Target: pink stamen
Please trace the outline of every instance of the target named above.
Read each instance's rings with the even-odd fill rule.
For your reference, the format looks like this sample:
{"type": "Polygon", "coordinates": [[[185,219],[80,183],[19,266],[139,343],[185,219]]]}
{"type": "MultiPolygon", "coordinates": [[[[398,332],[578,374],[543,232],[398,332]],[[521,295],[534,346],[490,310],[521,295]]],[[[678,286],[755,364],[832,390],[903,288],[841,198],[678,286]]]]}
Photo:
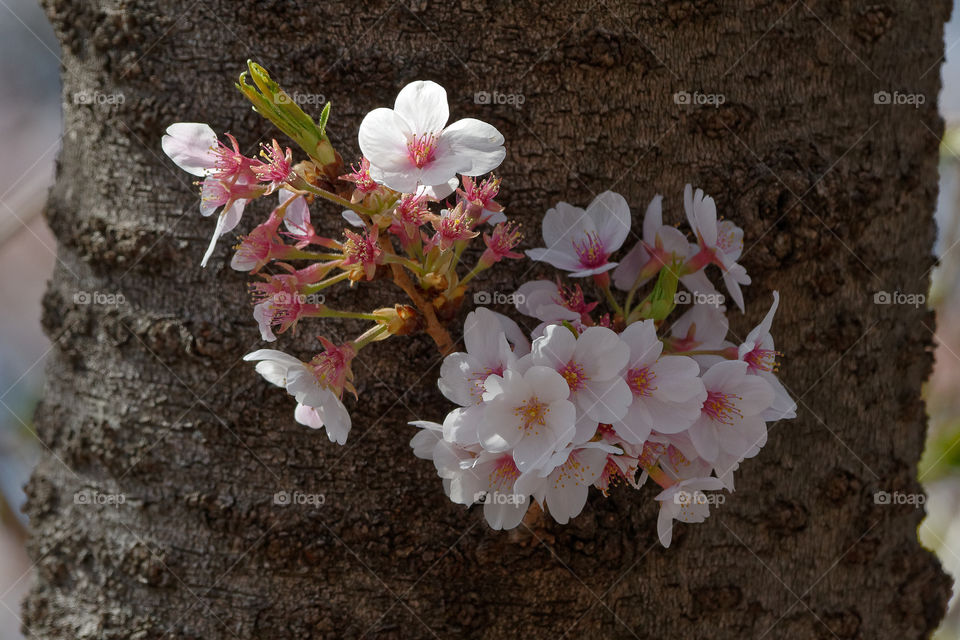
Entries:
{"type": "Polygon", "coordinates": [[[608,255],[596,232],[588,232],[584,241],[572,241],[575,250],[579,259],[581,266],[585,268],[596,268],[607,264],[608,255]]]}
{"type": "Polygon", "coordinates": [[[431,133],[427,133],[411,137],[407,144],[409,160],[418,168],[422,168],[434,160],[437,140],[435,134],[431,133]]]}
{"type": "Polygon", "coordinates": [[[652,397],[652,391],[658,388],[652,384],[656,378],[656,374],[647,367],[641,367],[628,370],[627,379],[628,386],[635,397],[652,397]]]}
{"type": "Polygon", "coordinates": [[[733,425],[737,420],[742,419],[743,415],[736,405],[734,401],[742,399],[738,396],[716,391],[708,391],[702,410],[709,418],[717,422],[727,425],[733,425]]]}

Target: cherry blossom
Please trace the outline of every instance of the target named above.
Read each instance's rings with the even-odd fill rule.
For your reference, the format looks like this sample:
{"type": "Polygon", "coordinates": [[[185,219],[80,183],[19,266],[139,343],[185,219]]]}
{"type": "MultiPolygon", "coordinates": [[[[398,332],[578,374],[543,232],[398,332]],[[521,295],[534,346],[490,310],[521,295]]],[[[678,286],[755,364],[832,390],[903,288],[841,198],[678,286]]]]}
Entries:
{"type": "Polygon", "coordinates": [[[498,167],[505,157],[503,136],[491,125],[472,118],[462,119],[448,126],[449,110],[446,91],[439,85],[430,81],[416,81],[405,86],[398,95],[393,109],[379,108],[368,113],[360,124],[359,147],[370,164],[369,175],[375,181],[401,193],[414,193],[419,185],[444,189],[455,175],[476,176],[487,173],[498,167]]]}
{"type": "Polygon", "coordinates": [[[563,525],[581,513],[587,501],[589,487],[599,480],[605,469],[607,457],[610,453],[619,453],[620,449],[598,442],[589,442],[579,447],[567,447],[556,453],[546,466],[550,470],[545,482],[534,492],[534,496],[541,502],[545,503],[548,511],[555,521],[563,525]]]}
{"type": "Polygon", "coordinates": [[[692,190],[692,186],[687,184],[684,193],[684,207],[689,225],[695,232],[700,250],[696,255],[690,258],[689,263],[695,271],[710,262],[721,268],[723,281],[728,291],[740,310],[744,311],[744,301],[740,286],[750,284],[751,280],[742,266],[736,262],[742,252],[743,246],[743,231],[730,221],[725,220],[718,223],[716,205],[712,197],[706,196],[701,189],[692,190]]]}
{"type": "Polygon", "coordinates": [[[349,371],[350,350],[349,345],[339,348],[329,345],[327,354],[317,357],[321,359],[306,363],[283,352],[271,349],[263,349],[244,355],[244,360],[257,362],[256,369],[269,383],[285,388],[298,402],[294,415],[297,422],[315,429],[325,428],[330,441],[345,444],[350,428],[350,416],[340,399],[343,389],[350,385],[349,380],[353,375],[349,371]]]}
{"type": "Polygon", "coordinates": [[[774,391],[762,377],[747,374],[747,364],[742,361],[724,361],[714,365],[703,374],[702,379],[707,394],[699,417],[689,429],[689,434],[698,455],[708,462],[716,461],[721,452],[740,457],[753,457],[766,442],[767,430],[761,414],[773,403],[774,391]]]}
{"type": "Polygon", "coordinates": [[[610,261],[610,256],[622,246],[630,230],[630,207],[622,196],[611,191],[607,191],[597,196],[585,210],[573,206],[565,202],[558,203],[556,207],[547,211],[542,224],[542,233],[546,248],[527,249],[526,254],[533,260],[546,262],[559,269],[572,272],[571,277],[581,277],[603,273],[615,267],[618,263],[610,261]]]}
{"type": "Polygon", "coordinates": [[[480,443],[486,451],[495,452],[511,451],[517,467],[521,472],[538,468],[547,463],[554,453],[571,442],[575,433],[576,408],[568,399],[570,392],[565,379],[553,369],[542,366],[532,366],[522,374],[507,368],[502,375],[492,374],[485,381],[483,416],[476,428],[480,443]]]}
{"type": "Polygon", "coordinates": [[[619,420],[612,423],[613,429],[627,442],[639,445],[646,441],[653,430],[663,433],[676,433],[686,430],[700,416],[702,403],[706,398],[706,391],[699,377],[699,366],[693,359],[683,356],[661,356],[663,344],[657,337],[654,321],[648,320],[629,325],[619,337],[630,347],[629,360],[625,368],[624,378],[632,396],[632,402],[626,414],[619,420]]]}
{"type": "Polygon", "coordinates": [[[660,503],[660,509],[657,526],[658,534],[661,544],[665,547],[669,547],[672,540],[673,520],[687,523],[701,523],[709,516],[711,499],[703,491],[723,489],[723,485],[719,479],[712,477],[686,479],[666,489],[654,498],[660,503]]]}
{"type": "Polygon", "coordinates": [[[750,332],[744,342],[738,349],[738,358],[748,364],[748,373],[761,376],[773,388],[775,399],[763,415],[764,420],[771,421],[796,418],[796,405],[783,385],[776,377],[777,365],[776,359],[779,354],[775,349],[773,338],[770,332],[774,315],[779,304],[779,294],[774,290],[773,295],[774,300],[769,311],[759,325],[750,332]]]}
{"type": "Polygon", "coordinates": [[[550,367],[559,373],[568,386],[570,398],[578,407],[577,432],[577,442],[583,442],[592,437],[598,423],[610,423],[624,417],[631,402],[631,392],[621,374],[629,359],[629,348],[614,331],[603,327],[588,327],[577,337],[565,326],[552,325],[546,328],[543,336],[534,341],[532,348],[532,364],[550,367]]]}

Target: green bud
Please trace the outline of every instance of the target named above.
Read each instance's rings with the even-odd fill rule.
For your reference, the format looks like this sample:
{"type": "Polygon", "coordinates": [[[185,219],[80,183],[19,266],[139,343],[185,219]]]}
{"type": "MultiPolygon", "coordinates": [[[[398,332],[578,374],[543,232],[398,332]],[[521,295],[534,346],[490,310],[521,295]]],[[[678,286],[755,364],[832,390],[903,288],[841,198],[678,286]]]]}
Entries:
{"type": "Polygon", "coordinates": [[[325,104],[318,124],[296,104],[294,100],[270,77],[266,69],[254,62],[248,60],[248,71],[241,73],[236,88],[242,92],[252,104],[255,111],[264,116],[299,145],[318,165],[323,166],[336,162],[336,155],[325,131],[326,124],[329,117],[330,103],[325,104]]]}

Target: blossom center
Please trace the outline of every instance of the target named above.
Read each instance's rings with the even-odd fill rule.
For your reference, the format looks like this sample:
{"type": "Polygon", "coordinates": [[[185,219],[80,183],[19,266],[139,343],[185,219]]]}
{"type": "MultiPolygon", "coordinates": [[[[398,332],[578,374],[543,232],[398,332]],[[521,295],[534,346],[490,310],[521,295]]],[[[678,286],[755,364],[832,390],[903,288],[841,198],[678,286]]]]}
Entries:
{"type": "Polygon", "coordinates": [[[708,391],[706,400],[704,402],[702,410],[709,418],[717,422],[728,425],[732,425],[737,421],[743,418],[743,415],[736,405],[735,401],[742,398],[733,394],[729,394],[717,391],[708,391]]]}
{"type": "Polygon", "coordinates": [[[580,364],[572,360],[558,371],[566,381],[571,392],[576,391],[584,387],[588,378],[580,364]]]}
{"type": "Polygon", "coordinates": [[[653,384],[656,378],[656,374],[647,367],[641,367],[628,370],[627,379],[628,386],[635,397],[652,397],[652,391],[658,388],[653,384]]]}
{"type": "Polygon", "coordinates": [[[773,350],[764,349],[757,347],[744,356],[744,360],[747,364],[750,372],[764,371],[771,372],[777,371],[778,365],[776,358],[779,354],[773,350]]]}
{"type": "Polygon", "coordinates": [[[432,132],[411,137],[407,143],[408,155],[411,162],[418,168],[422,168],[435,159],[437,137],[432,132]]]}
{"type": "Polygon", "coordinates": [[[523,402],[514,409],[514,414],[520,418],[521,422],[518,429],[535,434],[539,434],[539,428],[545,426],[546,417],[549,412],[549,406],[542,402],[534,395],[523,402]]]}
{"type": "Polygon", "coordinates": [[[594,268],[602,266],[607,262],[608,255],[596,231],[588,232],[583,240],[579,241],[573,240],[573,245],[581,265],[586,268],[594,268]]]}

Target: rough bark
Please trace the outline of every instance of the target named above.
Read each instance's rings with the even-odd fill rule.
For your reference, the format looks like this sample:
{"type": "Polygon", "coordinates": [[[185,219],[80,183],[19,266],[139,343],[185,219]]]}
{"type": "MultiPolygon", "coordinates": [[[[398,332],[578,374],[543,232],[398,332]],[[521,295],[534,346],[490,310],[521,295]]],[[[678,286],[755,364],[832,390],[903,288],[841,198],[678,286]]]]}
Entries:
{"type": "MultiPolygon", "coordinates": [[[[65,138],[47,219],[59,239],[59,263],[45,299],[45,329],[55,342],[37,431],[49,450],[28,487],[38,581],[24,606],[24,626],[35,638],[560,638],[920,638],[930,634],[943,612],[949,586],[935,559],[915,539],[922,509],[874,504],[874,491],[920,492],[914,476],[925,433],[920,386],[929,373],[932,317],[920,307],[873,304],[874,291],[925,292],[930,265],[937,175],[939,61],[948,2],[752,1],[473,3],[339,3],[203,0],[44,0],[64,50],[65,138]],[[665,193],[670,219],[679,221],[681,188],[687,180],[703,186],[746,232],[745,265],[753,275],[746,318],[734,313],[733,330],[742,337],[767,308],[773,288],[784,298],[775,329],[784,364],[782,376],[801,404],[798,419],[774,426],[762,455],[743,464],[736,493],[702,526],[679,526],[669,551],[656,544],[654,487],[596,497],[570,526],[492,533],[478,513],[449,503],[430,464],[411,456],[409,418],[439,419],[448,408],[433,385],[439,360],[427,339],[398,340],[363,354],[353,433],[343,449],[293,422],[291,400],[259,379],[239,357],[259,344],[240,275],[227,268],[228,241],[204,271],[197,265],[213,224],[197,214],[195,188],[160,154],[160,134],[171,121],[198,120],[239,135],[246,146],[273,133],[231,87],[248,56],[258,59],[291,91],[323,93],[334,102],[332,135],[347,159],[357,152],[354,133],[365,110],[388,103],[406,80],[429,77],[447,86],[455,116],[477,116],[499,127],[508,139],[504,200],[536,243],[541,213],[558,199],[584,204],[605,188],[625,193],[637,218],[655,192],[665,193]],[[323,507],[274,506],[273,494],[282,490],[324,494],[323,507]],[[675,104],[675,91],[718,93],[726,98],[719,108],[675,104]],[[921,93],[922,107],[874,104],[876,90],[921,93]],[[123,105],[75,104],[71,97],[80,91],[123,92],[123,105]],[[82,489],[126,496],[122,506],[77,504],[72,496],[82,489]],[[479,90],[524,95],[521,107],[475,104],[479,90]],[[122,305],[76,304],[77,291],[123,294],[122,305]]],[[[482,284],[488,290],[512,291],[528,265],[512,264],[482,284]]],[[[389,302],[393,292],[385,285],[372,293],[341,294],[344,306],[389,302]]],[[[279,345],[306,356],[313,347],[314,325],[279,345]]],[[[356,326],[327,324],[324,332],[344,337],[356,326]]],[[[331,209],[321,228],[335,229],[339,212],[331,209]]]]}

